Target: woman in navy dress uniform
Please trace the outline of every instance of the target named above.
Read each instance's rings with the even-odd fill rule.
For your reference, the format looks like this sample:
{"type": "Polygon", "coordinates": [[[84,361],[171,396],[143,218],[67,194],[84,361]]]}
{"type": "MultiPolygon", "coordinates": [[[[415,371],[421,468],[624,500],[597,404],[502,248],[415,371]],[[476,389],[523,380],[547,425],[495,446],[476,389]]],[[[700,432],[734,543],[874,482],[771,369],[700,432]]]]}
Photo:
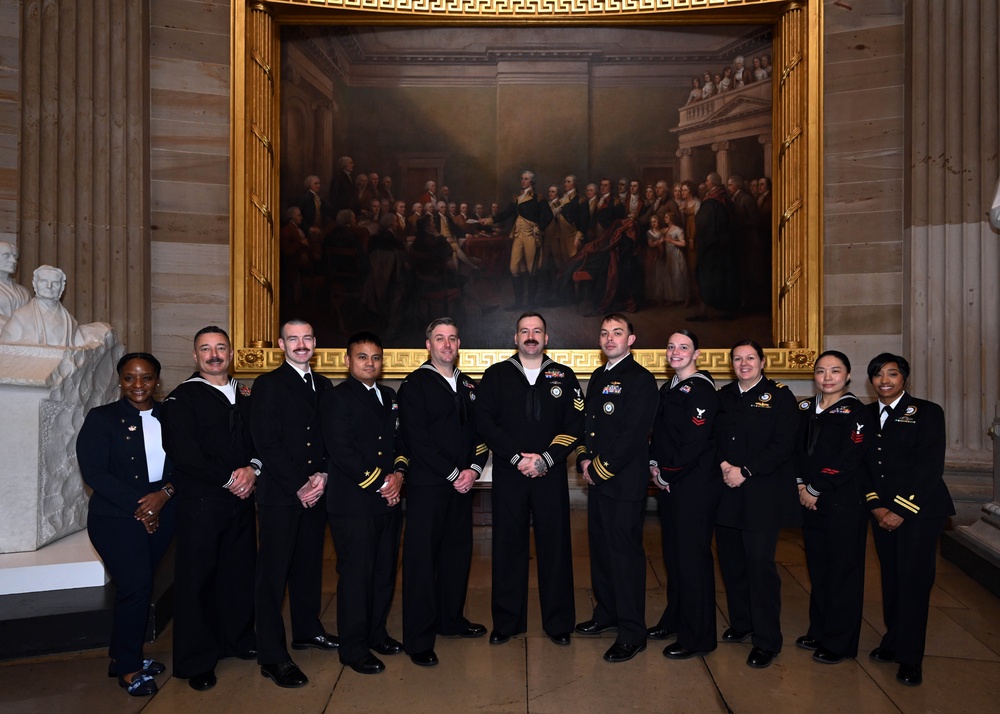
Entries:
{"type": "Polygon", "coordinates": [[[685,659],[713,651],[717,645],[714,561],[711,546],[718,502],[722,486],[717,471],[715,440],[712,433],[720,399],[709,372],[696,369],[699,353],[697,335],[682,329],[669,337],[666,350],[668,364],[675,371],[672,379],[660,388],[658,409],[653,426],[650,450],[651,481],[658,487],[658,504],[664,560],[667,573],[667,605],[658,623],[646,632],[651,639],[664,639],[676,631],[677,639],[662,651],[670,659],[685,659]]]}
{"type": "Polygon", "coordinates": [[[862,497],[864,458],[876,431],[868,408],[849,390],[851,367],[848,357],[840,351],[830,350],[821,354],[815,363],[814,380],[818,395],[799,403],[800,425],[797,449],[796,476],[802,512],[804,545],[811,584],[808,632],[796,640],[796,646],[814,651],[813,660],[826,664],[836,664],[856,656],[862,620],[867,519],[862,497]]]}
{"type": "Polygon", "coordinates": [[[130,353],[122,357],[117,365],[122,398],[113,403],[92,409],[87,415],[77,440],[77,455],[84,481],[93,491],[89,505],[88,534],[116,586],[111,639],[109,676],[117,676],[119,683],[132,696],[154,695],[158,688],[152,676],[165,671],[164,664],[143,658],[142,648],[145,635],[155,571],[173,537],[175,526],[174,491],[170,479],[172,467],[163,450],[159,417],[160,404],[153,399],[159,383],[160,362],[148,353],[130,353]]]}
{"type": "Polygon", "coordinates": [[[716,420],[716,436],[723,487],[716,519],[716,541],[720,567],[726,590],[730,626],[722,635],[723,642],[742,642],[751,636],[753,646],[746,663],[753,668],[767,668],[781,649],[780,612],[780,579],[775,562],[777,540],[782,526],[798,525],[799,517],[792,460],[797,430],[798,411],[795,398],[787,387],[766,377],[763,372],[764,354],[761,346],[752,339],[736,343],[730,353],[736,380],[720,389],[720,410],[716,420]]]}
{"type": "Polygon", "coordinates": [[[948,518],[956,513],[943,476],[946,441],[944,413],[939,404],[912,397],[903,389],[911,371],[907,360],[901,356],[883,352],[869,363],[867,373],[879,399],[867,407],[880,430],[868,457],[870,482],[864,497],[873,519],[872,532],[881,567],[883,616],[887,630],[879,646],[869,654],[877,662],[898,663],[897,681],[913,687],[921,683],[930,593],[934,582],[937,542],[948,518]]]}

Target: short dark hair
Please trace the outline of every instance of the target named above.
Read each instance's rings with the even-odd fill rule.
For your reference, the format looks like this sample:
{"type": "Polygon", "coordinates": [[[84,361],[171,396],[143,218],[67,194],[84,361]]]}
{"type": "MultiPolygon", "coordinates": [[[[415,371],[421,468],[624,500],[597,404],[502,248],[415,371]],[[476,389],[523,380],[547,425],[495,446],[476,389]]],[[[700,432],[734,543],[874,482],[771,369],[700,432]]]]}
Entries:
{"type": "Polygon", "coordinates": [[[519,325],[520,321],[527,318],[533,317],[537,318],[541,320],[543,324],[543,328],[547,333],[547,323],[543,315],[538,312],[534,311],[526,311],[520,315],[517,320],[516,325],[519,325]]]}
{"type": "Polygon", "coordinates": [[[757,341],[750,339],[747,339],[736,342],[730,349],[730,359],[732,359],[736,348],[742,346],[750,346],[754,349],[762,363],[764,362],[765,358],[763,349],[757,341]]]}
{"type": "Polygon", "coordinates": [[[349,354],[352,346],[356,344],[372,344],[376,346],[380,349],[384,349],[380,337],[375,333],[367,331],[360,331],[351,335],[348,340],[346,350],[349,354]]]}
{"type": "Polygon", "coordinates": [[[624,313],[607,313],[602,319],[601,325],[609,321],[621,322],[627,325],[629,335],[635,335],[634,327],[630,319],[624,313]]]}
{"type": "Polygon", "coordinates": [[[161,364],[156,357],[149,353],[143,352],[134,352],[123,355],[118,362],[116,367],[117,375],[121,375],[126,364],[133,359],[138,359],[148,362],[158,378],[161,372],[161,364]]]}
{"type": "Polygon", "coordinates": [[[210,325],[200,329],[194,337],[194,344],[197,344],[199,337],[205,334],[220,334],[224,336],[227,342],[231,343],[228,333],[222,328],[215,325],[210,325]]]}
{"type": "Polygon", "coordinates": [[[831,356],[842,362],[848,372],[851,372],[851,362],[845,353],[837,350],[826,350],[817,357],[815,363],[817,363],[823,358],[827,356],[831,356]]]}
{"type": "Polygon", "coordinates": [[[293,318],[285,321],[281,326],[279,330],[279,336],[281,339],[285,339],[285,328],[288,326],[299,326],[304,325],[312,327],[311,323],[300,318],[293,318]]]}
{"type": "MultiPolygon", "coordinates": [[[[699,349],[699,340],[696,334],[689,330],[685,329],[678,329],[669,334],[679,334],[688,337],[692,342],[694,349],[697,350],[699,349]]],[[[668,338],[669,341],[669,335],[668,338]]]]}
{"type": "Polygon", "coordinates": [[[426,338],[429,340],[435,328],[443,325],[455,327],[457,333],[458,333],[458,329],[457,325],[453,319],[449,317],[440,317],[430,322],[425,331],[426,338]]]}
{"type": "Polygon", "coordinates": [[[875,376],[886,364],[895,362],[904,378],[904,383],[908,380],[910,373],[910,366],[905,357],[887,352],[879,354],[871,360],[868,366],[867,371],[869,382],[873,380],[875,376]]]}

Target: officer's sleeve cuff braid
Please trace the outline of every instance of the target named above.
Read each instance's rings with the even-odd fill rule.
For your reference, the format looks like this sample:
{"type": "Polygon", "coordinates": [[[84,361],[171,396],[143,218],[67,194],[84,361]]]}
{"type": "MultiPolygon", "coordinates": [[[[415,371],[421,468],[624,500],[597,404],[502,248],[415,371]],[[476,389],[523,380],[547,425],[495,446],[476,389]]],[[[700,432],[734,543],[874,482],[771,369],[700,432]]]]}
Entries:
{"type": "Polygon", "coordinates": [[[806,491],[811,495],[818,498],[821,494],[821,492],[817,490],[810,484],[806,484],[806,491]]]}
{"type": "Polygon", "coordinates": [[[552,468],[554,465],[554,461],[550,454],[546,451],[541,454],[541,456],[546,462],[549,468],[552,468]]]}
{"type": "Polygon", "coordinates": [[[449,482],[454,482],[457,478],[459,474],[459,469],[455,468],[446,478],[449,482]]]}
{"type": "Polygon", "coordinates": [[[482,466],[478,464],[473,464],[469,467],[473,470],[476,471],[479,476],[481,476],[483,472],[482,466]]]}
{"type": "Polygon", "coordinates": [[[520,454],[515,454],[511,457],[510,462],[512,466],[516,466],[521,460],[521,458],[522,458],[520,454]]]}
{"type": "Polygon", "coordinates": [[[656,482],[660,485],[665,487],[669,487],[669,482],[663,480],[660,474],[657,474],[655,477],[656,482]]]}
{"type": "Polygon", "coordinates": [[[359,484],[362,489],[365,489],[374,484],[382,475],[381,467],[377,467],[373,470],[364,472],[365,479],[359,484]]]}

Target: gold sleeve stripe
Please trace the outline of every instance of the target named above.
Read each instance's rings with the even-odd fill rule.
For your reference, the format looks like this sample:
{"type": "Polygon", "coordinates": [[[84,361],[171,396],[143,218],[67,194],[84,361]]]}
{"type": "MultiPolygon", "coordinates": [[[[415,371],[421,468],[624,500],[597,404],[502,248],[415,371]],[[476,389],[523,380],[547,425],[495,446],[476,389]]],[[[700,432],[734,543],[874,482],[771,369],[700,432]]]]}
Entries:
{"type": "Polygon", "coordinates": [[[613,472],[609,471],[602,461],[597,457],[592,461],[596,474],[603,480],[607,480],[615,475],[613,472]]]}
{"type": "Polygon", "coordinates": [[[869,501],[878,500],[879,497],[877,492],[871,492],[867,494],[866,495],[866,501],[869,501]]]}
{"type": "Polygon", "coordinates": [[[581,444],[577,446],[578,447],[574,450],[574,454],[578,456],[586,452],[586,448],[585,445],[581,444]]]}
{"type": "Polygon", "coordinates": [[[401,463],[408,466],[410,462],[406,456],[400,455],[395,457],[394,463],[397,464],[401,463]]]}
{"type": "Polygon", "coordinates": [[[485,453],[489,450],[485,443],[479,443],[476,448],[475,453],[477,456],[485,453]]]}
{"type": "Polygon", "coordinates": [[[564,446],[570,446],[577,440],[574,436],[563,434],[559,434],[552,439],[551,444],[559,445],[564,446]]]}
{"type": "Polygon", "coordinates": [[[897,496],[893,499],[895,503],[907,509],[915,514],[919,512],[919,507],[915,504],[901,496],[897,496]]]}
{"type": "Polygon", "coordinates": [[[367,488],[377,481],[381,477],[382,472],[380,467],[376,467],[371,473],[366,480],[365,480],[360,484],[361,488],[367,488]]]}

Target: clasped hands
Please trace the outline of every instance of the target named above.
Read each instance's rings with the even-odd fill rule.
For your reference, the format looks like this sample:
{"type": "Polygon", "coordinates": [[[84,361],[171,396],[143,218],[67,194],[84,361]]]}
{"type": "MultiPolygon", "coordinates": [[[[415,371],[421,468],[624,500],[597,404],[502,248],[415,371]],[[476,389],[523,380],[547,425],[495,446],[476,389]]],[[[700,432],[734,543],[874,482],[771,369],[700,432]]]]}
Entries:
{"type": "Polygon", "coordinates": [[[742,467],[736,466],[731,464],[727,461],[723,461],[720,465],[722,471],[724,483],[731,488],[739,487],[746,479],[742,472],[742,467]]]}
{"type": "Polygon", "coordinates": [[[883,529],[888,531],[892,531],[899,527],[904,522],[904,518],[883,507],[872,509],[872,513],[878,525],[883,529]]]}
{"type": "Polygon", "coordinates": [[[149,534],[154,533],[158,527],[158,519],[160,511],[169,499],[169,497],[163,490],[158,490],[147,494],[138,500],[134,516],[137,521],[141,522],[149,534]]]}
{"type": "Polygon", "coordinates": [[[521,452],[520,459],[517,464],[517,468],[521,474],[529,478],[536,478],[544,475],[549,470],[546,461],[541,455],[533,453],[521,452]]]}
{"type": "Polygon", "coordinates": [[[316,472],[308,478],[307,482],[297,490],[296,495],[302,504],[304,508],[310,508],[316,504],[324,493],[328,474],[324,472],[316,472]]]}
{"type": "Polygon", "coordinates": [[[404,479],[402,472],[397,471],[386,476],[383,484],[379,491],[382,496],[387,502],[391,506],[398,504],[401,498],[400,494],[404,479]]]}

